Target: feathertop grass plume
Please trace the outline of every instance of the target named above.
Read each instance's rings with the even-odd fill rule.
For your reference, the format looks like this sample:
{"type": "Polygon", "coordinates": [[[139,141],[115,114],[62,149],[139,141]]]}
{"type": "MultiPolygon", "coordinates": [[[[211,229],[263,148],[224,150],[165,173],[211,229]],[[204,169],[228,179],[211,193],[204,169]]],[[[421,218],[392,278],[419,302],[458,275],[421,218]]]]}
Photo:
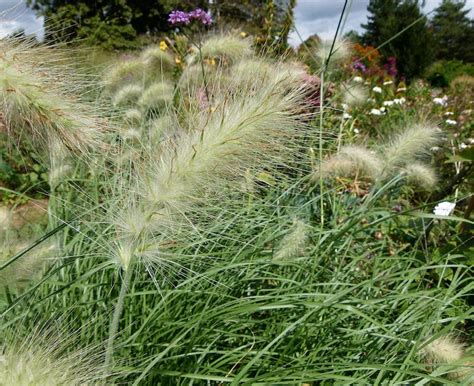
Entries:
{"type": "Polygon", "coordinates": [[[136,124],[140,123],[143,119],[144,118],[143,114],[140,110],[135,108],[127,109],[124,113],[124,120],[130,124],[136,124]]]}
{"type": "Polygon", "coordinates": [[[386,169],[390,170],[398,166],[406,165],[417,159],[430,154],[430,148],[437,144],[440,138],[441,131],[434,126],[432,126],[425,124],[415,124],[393,137],[388,143],[382,147],[381,151],[384,155],[386,169]]]}
{"type": "Polygon", "coordinates": [[[69,385],[74,386],[98,384],[103,384],[107,376],[101,365],[97,365],[100,361],[100,357],[90,349],[78,350],[67,352],[68,337],[56,337],[49,331],[35,331],[26,338],[20,338],[19,342],[7,342],[0,346],[0,384],[11,386],[56,386],[69,385]]]}
{"type": "Polygon", "coordinates": [[[330,62],[337,64],[346,60],[350,57],[352,51],[349,42],[343,39],[337,39],[334,43],[333,50],[331,51],[333,40],[322,40],[316,47],[316,56],[322,64],[326,61],[331,53],[330,58],[330,62]]]}
{"type": "Polygon", "coordinates": [[[0,107],[3,123],[11,137],[22,141],[26,138],[39,148],[48,148],[51,143],[60,143],[70,151],[80,154],[87,154],[90,149],[102,146],[102,135],[106,127],[104,123],[95,116],[93,107],[78,99],[83,91],[78,86],[79,80],[76,75],[70,74],[72,70],[62,63],[67,59],[58,51],[52,48],[34,48],[21,41],[13,43],[2,39],[0,46],[2,53],[0,60],[0,107]]]}
{"type": "Polygon", "coordinates": [[[178,130],[173,138],[163,143],[159,159],[151,162],[141,172],[139,185],[141,212],[134,207],[123,211],[117,225],[118,233],[127,244],[141,245],[143,238],[148,239],[151,233],[172,239],[178,229],[190,222],[194,228],[205,215],[205,208],[218,202],[219,197],[224,200],[229,199],[228,188],[239,186],[248,171],[271,169],[279,165],[285,165],[291,156],[290,148],[293,142],[297,141],[306,128],[304,117],[304,92],[297,84],[285,93],[274,92],[280,86],[273,82],[256,79],[255,92],[251,95],[245,92],[221,95],[211,113],[205,111],[201,112],[202,118],[197,120],[204,124],[189,131],[178,130]],[[141,213],[142,223],[146,225],[146,229],[130,226],[130,212],[141,213]],[[192,216],[196,209],[200,215],[192,216]]]}
{"type": "Polygon", "coordinates": [[[434,340],[425,346],[420,353],[426,364],[432,368],[437,367],[449,367],[448,377],[452,379],[461,380],[473,380],[474,373],[474,369],[472,361],[470,363],[470,359],[465,357],[465,353],[466,345],[456,338],[450,335],[445,335],[434,340]]]}
{"type": "Polygon", "coordinates": [[[159,82],[151,85],[144,91],[142,95],[138,101],[138,105],[142,108],[146,110],[159,110],[164,108],[169,105],[172,101],[173,97],[173,90],[174,88],[172,84],[168,82],[159,82]]]}
{"type": "Polygon", "coordinates": [[[113,67],[107,70],[104,77],[104,86],[110,93],[114,93],[123,86],[130,83],[142,85],[146,83],[147,66],[143,61],[135,58],[135,59],[122,60],[117,62],[113,67]]]}
{"type": "Polygon", "coordinates": [[[1,206],[0,207],[0,231],[4,231],[8,229],[10,225],[11,217],[11,212],[7,207],[1,206]]]}
{"type": "Polygon", "coordinates": [[[112,102],[115,106],[126,106],[135,105],[142,94],[143,94],[144,90],[142,86],[137,84],[127,84],[122,87],[113,95],[112,102]]]}
{"type": "Polygon", "coordinates": [[[173,56],[169,53],[164,51],[158,46],[152,46],[147,48],[141,53],[140,58],[146,67],[146,71],[157,71],[160,73],[171,72],[175,66],[175,61],[173,56]]]}
{"type": "MultiPolygon", "coordinates": [[[[11,289],[22,290],[28,283],[32,281],[40,275],[43,268],[47,265],[48,261],[53,261],[58,254],[58,250],[57,246],[53,241],[37,248],[27,253],[27,254],[4,269],[0,271],[0,282],[2,289],[7,286],[11,289]]],[[[0,257],[0,264],[6,262],[7,260],[27,247],[28,243],[10,243],[6,242],[1,246],[0,257]]]]}
{"type": "MultiPolygon", "coordinates": [[[[229,34],[227,35],[219,35],[211,37],[204,42],[201,47],[201,52],[203,60],[217,60],[219,65],[226,65],[234,63],[241,59],[253,55],[253,52],[250,39],[243,39],[229,34]]],[[[200,58],[199,53],[196,48],[189,59],[191,63],[196,63],[200,58]]]]}
{"type": "Polygon", "coordinates": [[[284,261],[296,257],[302,253],[307,244],[309,237],[309,226],[301,220],[295,220],[293,225],[289,231],[284,237],[280,243],[279,247],[276,251],[273,258],[274,261],[284,261]]]}
{"type": "Polygon", "coordinates": [[[424,190],[429,191],[435,188],[437,183],[437,178],[435,173],[433,169],[428,166],[418,162],[414,162],[404,167],[402,171],[409,185],[420,188],[424,190]]]}
{"type": "MultiPolygon", "coordinates": [[[[342,147],[339,153],[325,161],[323,161],[321,166],[323,175],[332,175],[345,176],[347,177],[357,175],[371,179],[376,179],[383,167],[383,162],[376,153],[364,147],[355,145],[351,145],[342,147]]],[[[315,171],[314,178],[319,178],[319,171],[315,171]]]]}
{"type": "Polygon", "coordinates": [[[172,133],[174,125],[174,120],[168,115],[164,115],[150,121],[149,127],[150,139],[153,143],[158,143],[166,137],[167,133],[172,133]]]}
{"type": "Polygon", "coordinates": [[[359,106],[367,101],[368,93],[367,89],[362,86],[355,84],[345,85],[342,98],[344,103],[350,106],[359,106]]]}

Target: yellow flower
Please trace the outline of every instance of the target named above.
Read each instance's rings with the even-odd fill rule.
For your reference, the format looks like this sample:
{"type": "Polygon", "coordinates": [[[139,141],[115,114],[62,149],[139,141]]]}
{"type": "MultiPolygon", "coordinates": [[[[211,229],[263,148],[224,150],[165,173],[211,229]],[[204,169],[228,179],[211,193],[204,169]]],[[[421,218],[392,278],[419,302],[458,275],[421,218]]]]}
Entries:
{"type": "Polygon", "coordinates": [[[162,42],[161,40],[159,46],[162,51],[165,51],[168,47],[168,46],[165,41],[162,40],[162,42]]]}
{"type": "Polygon", "coordinates": [[[241,33],[240,31],[240,35],[243,39],[244,38],[247,36],[247,33],[242,31],[241,33]]]}
{"type": "Polygon", "coordinates": [[[181,59],[179,57],[175,57],[175,62],[176,64],[180,64],[181,63],[181,59]]]}
{"type": "Polygon", "coordinates": [[[214,58],[210,59],[210,63],[213,67],[214,66],[216,65],[216,62],[214,58]]]}

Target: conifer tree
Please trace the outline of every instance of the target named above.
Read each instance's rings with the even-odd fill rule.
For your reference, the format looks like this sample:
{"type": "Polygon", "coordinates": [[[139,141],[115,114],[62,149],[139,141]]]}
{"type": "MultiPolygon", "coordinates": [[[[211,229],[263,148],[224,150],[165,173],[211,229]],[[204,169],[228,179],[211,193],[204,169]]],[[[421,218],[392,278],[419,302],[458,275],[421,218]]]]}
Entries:
{"type": "Polygon", "coordinates": [[[392,56],[396,57],[400,74],[410,79],[420,76],[424,70],[432,61],[434,51],[431,32],[428,27],[427,18],[422,14],[418,0],[370,0],[368,7],[369,14],[367,24],[361,25],[366,31],[363,38],[364,43],[377,47],[383,44],[386,44],[379,50],[385,58],[392,56]],[[400,35],[394,38],[397,34],[412,24],[415,23],[400,35]]]}
{"type": "Polygon", "coordinates": [[[431,22],[436,46],[436,59],[457,59],[466,62],[474,62],[474,28],[473,21],[468,18],[469,9],[465,9],[466,1],[444,0],[436,10],[431,22]]]}

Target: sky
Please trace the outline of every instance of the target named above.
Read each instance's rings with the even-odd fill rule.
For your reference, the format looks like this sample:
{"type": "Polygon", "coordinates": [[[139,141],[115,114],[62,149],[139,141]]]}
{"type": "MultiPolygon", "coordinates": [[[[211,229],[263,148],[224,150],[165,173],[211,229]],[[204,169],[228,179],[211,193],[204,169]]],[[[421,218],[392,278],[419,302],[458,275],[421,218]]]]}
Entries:
{"type": "MultiPolygon", "coordinates": [[[[340,13],[344,4],[344,0],[297,0],[297,5],[295,11],[295,22],[296,28],[303,40],[315,33],[316,33],[324,39],[331,39],[334,35],[338,22],[340,13]]],[[[26,7],[24,0],[0,0],[0,38],[20,28],[24,28],[27,34],[35,33],[40,39],[43,34],[43,19],[35,16],[34,12],[26,7]]],[[[367,6],[370,0],[352,0],[349,13],[343,28],[343,33],[351,30],[362,31],[361,24],[366,22],[367,18],[367,6]]],[[[441,3],[441,0],[425,0],[425,5],[424,9],[425,13],[431,11],[441,3]]],[[[296,32],[290,33],[290,43],[297,46],[301,41],[296,32]]],[[[470,18],[474,17],[474,0],[467,0],[466,5],[471,9],[470,18]]]]}

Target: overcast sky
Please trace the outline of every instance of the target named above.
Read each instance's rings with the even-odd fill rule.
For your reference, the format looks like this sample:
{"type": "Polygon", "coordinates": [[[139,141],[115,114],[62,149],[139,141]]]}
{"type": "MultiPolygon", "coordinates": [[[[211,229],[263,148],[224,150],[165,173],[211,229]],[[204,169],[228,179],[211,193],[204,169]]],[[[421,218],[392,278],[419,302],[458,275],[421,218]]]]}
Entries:
{"type": "MultiPolygon", "coordinates": [[[[297,5],[295,11],[295,19],[296,29],[304,40],[312,34],[316,33],[323,38],[329,39],[333,37],[336,29],[340,13],[344,4],[344,0],[297,0],[297,5]]],[[[33,12],[25,6],[23,0],[0,0],[0,37],[4,36],[20,28],[24,28],[27,34],[36,33],[40,38],[43,33],[42,27],[43,21],[41,18],[36,18],[33,12]]],[[[344,27],[343,33],[352,30],[361,31],[361,24],[367,21],[367,6],[370,0],[353,0],[344,27]]],[[[441,0],[426,0],[424,9],[425,13],[431,11],[438,6],[441,0]]],[[[290,36],[290,44],[295,45],[300,44],[300,39],[295,31],[290,36]]],[[[467,0],[466,5],[471,9],[470,16],[474,17],[474,0],[467,0]]]]}

